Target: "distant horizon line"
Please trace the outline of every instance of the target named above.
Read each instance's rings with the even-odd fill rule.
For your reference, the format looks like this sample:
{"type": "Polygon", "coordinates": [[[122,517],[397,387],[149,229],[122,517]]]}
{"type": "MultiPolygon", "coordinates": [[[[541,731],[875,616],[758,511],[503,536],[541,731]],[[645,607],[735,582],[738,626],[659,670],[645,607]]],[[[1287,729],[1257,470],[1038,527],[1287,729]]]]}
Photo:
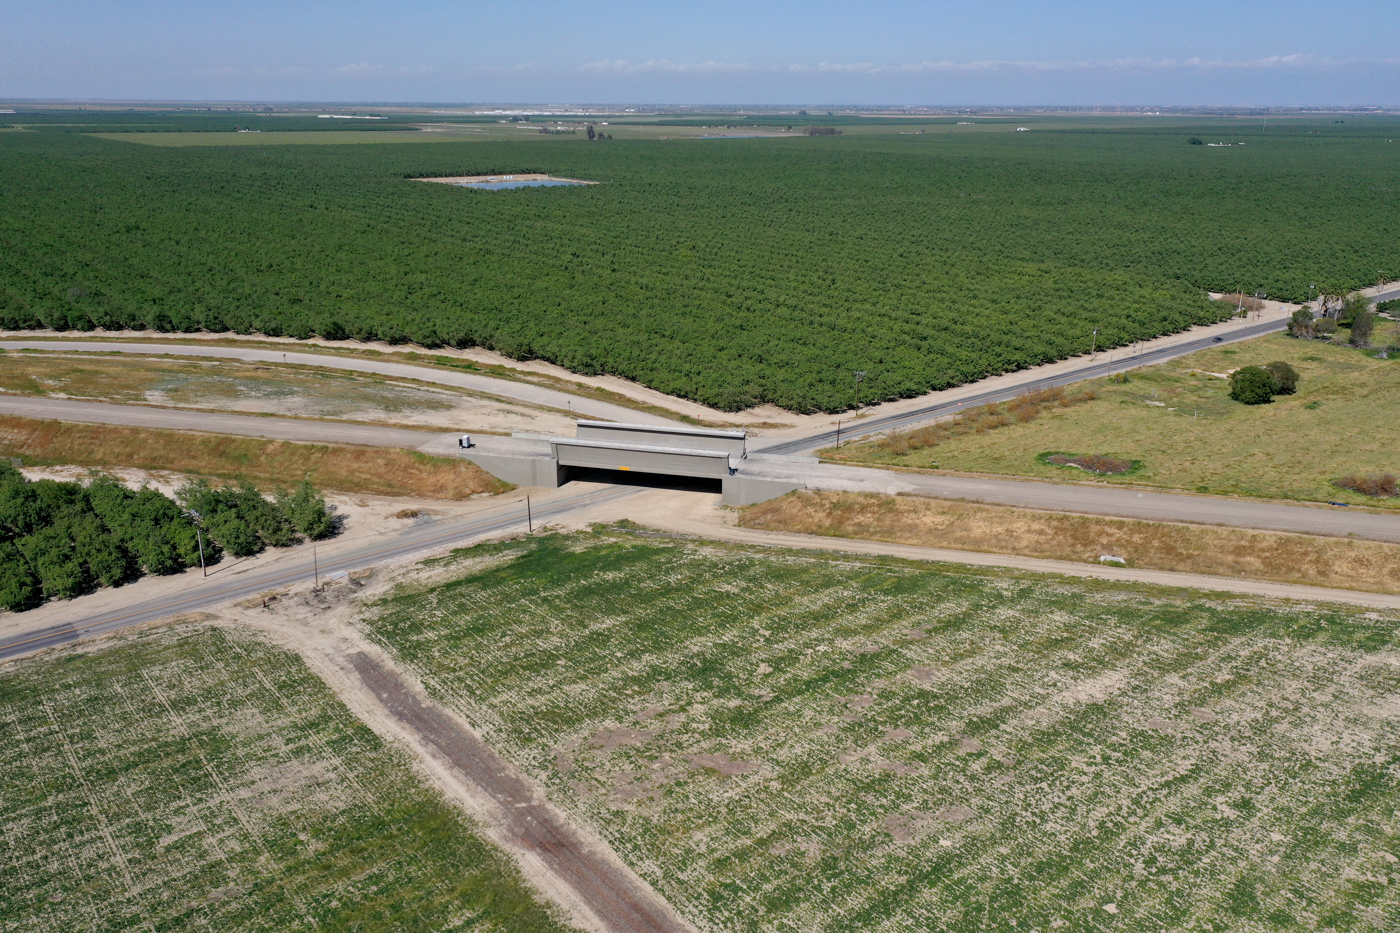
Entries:
{"type": "Polygon", "coordinates": [[[1303,113],[1400,114],[1400,106],[1372,104],[1288,105],[1225,104],[1014,104],[954,104],[726,103],[692,104],[648,102],[559,102],[513,101],[459,102],[346,100],[304,100],[257,98],[198,98],[0,97],[0,106],[51,107],[94,107],[138,109],[167,106],[211,109],[215,107],[269,107],[339,109],[459,109],[465,112],[525,115],[522,108],[531,108],[531,112],[572,111],[618,112],[622,107],[655,113],[696,112],[783,112],[803,109],[917,115],[944,113],[1005,112],[1123,113],[1157,115],[1209,112],[1274,114],[1303,113]]]}

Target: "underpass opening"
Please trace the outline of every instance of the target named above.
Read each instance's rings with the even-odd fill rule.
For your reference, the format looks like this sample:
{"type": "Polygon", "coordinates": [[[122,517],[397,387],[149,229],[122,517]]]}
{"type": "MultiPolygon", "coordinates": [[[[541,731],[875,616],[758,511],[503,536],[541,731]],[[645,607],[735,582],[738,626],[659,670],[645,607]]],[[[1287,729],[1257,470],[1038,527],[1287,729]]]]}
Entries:
{"type": "Polygon", "coordinates": [[[569,466],[564,468],[561,484],[570,482],[595,483],[716,494],[723,494],[723,479],[716,477],[699,477],[593,467],[569,466]]]}

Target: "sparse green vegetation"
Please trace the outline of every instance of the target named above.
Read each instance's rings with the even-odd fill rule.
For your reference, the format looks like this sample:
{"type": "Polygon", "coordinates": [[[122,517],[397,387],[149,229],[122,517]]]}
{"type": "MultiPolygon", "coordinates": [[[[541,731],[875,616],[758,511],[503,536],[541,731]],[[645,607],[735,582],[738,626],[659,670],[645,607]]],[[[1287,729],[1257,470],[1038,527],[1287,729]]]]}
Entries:
{"type": "Polygon", "coordinates": [[[1397,472],[1400,467],[1400,424],[1386,413],[1400,409],[1400,361],[1337,344],[1293,339],[1280,335],[1204,351],[1170,362],[1133,371],[1128,381],[1092,380],[1081,388],[1098,394],[1094,400],[1067,408],[1044,407],[1039,418],[1023,423],[1013,420],[994,432],[960,434],[927,448],[898,453],[873,442],[822,451],[831,460],[1067,480],[1074,474],[1038,459],[1046,451],[1090,452],[1143,463],[1140,470],[1119,478],[1108,474],[1094,480],[1259,497],[1348,502],[1390,508],[1400,504],[1396,499],[1373,499],[1337,489],[1332,480],[1350,474],[1397,472]],[[1229,398],[1228,372],[1247,366],[1263,368],[1281,362],[1299,374],[1294,395],[1277,395],[1269,405],[1246,406],[1229,398]]]}
{"type": "Polygon", "coordinates": [[[405,933],[458,930],[468,933],[553,933],[566,929],[536,901],[507,857],[479,836],[461,813],[418,781],[404,757],[354,718],[297,658],[254,637],[218,629],[178,628],[5,664],[0,674],[0,819],[6,829],[0,851],[0,928],[15,933],[218,930],[277,933],[305,930],[405,933]]]}
{"type": "MultiPolygon", "coordinates": [[[[794,410],[851,408],[851,371],[866,371],[865,400],[905,397],[1087,351],[1095,327],[1100,350],[1229,314],[1205,298],[1205,290],[1267,291],[1271,297],[1302,299],[1321,274],[1345,288],[1372,283],[1377,268],[1400,266],[1392,225],[1400,170],[1384,143],[1396,122],[1380,117],[1338,127],[1287,119],[1244,149],[1184,146],[1189,135],[1216,138],[1228,122],[1037,121],[1028,135],[1003,125],[917,135],[853,118],[810,119],[847,130],[843,137],[730,140],[721,144],[627,139],[605,147],[507,124],[521,139],[433,145],[148,147],[53,129],[0,136],[0,325],[68,330],[132,326],[161,330],[373,337],[433,346],[481,344],[517,358],[542,357],[581,373],[612,373],[731,411],[767,401],[794,410]],[[406,177],[533,170],[606,182],[585,187],[486,192],[408,183],[406,177]]],[[[294,135],[212,133],[212,138],[265,140],[294,135]]]]}
{"type": "Polygon", "coordinates": [[[1395,878],[1397,784],[1396,619],[1393,614],[1303,608],[1142,588],[869,559],[789,554],[605,531],[472,548],[461,571],[386,599],[363,623],[370,634],[548,790],[550,797],[604,835],[620,855],[701,928],[743,931],[1158,929],[1386,928],[1400,922],[1400,887],[1395,878]]]}

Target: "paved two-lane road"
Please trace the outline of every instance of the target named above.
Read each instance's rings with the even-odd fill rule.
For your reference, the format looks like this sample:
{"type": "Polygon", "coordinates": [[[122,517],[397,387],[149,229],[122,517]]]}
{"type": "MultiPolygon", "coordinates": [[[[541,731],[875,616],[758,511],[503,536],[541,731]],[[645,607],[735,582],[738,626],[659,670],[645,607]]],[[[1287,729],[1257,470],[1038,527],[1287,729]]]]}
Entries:
{"type": "Polygon", "coordinates": [[[330,443],[415,449],[443,438],[444,432],[375,425],[201,411],[3,394],[0,398],[0,413],[38,420],[50,419],[71,422],[117,425],[275,439],[304,443],[330,443]]]}
{"type": "MultiPolygon", "coordinates": [[[[186,590],[92,616],[77,623],[62,624],[0,640],[0,660],[45,648],[261,594],[277,588],[312,580],[317,569],[322,576],[353,571],[452,545],[525,529],[528,521],[524,505],[512,501],[472,517],[429,522],[338,552],[333,551],[336,541],[329,541],[319,559],[306,560],[307,555],[264,568],[241,572],[222,571],[207,579],[191,575],[191,585],[186,590]]],[[[643,490],[639,487],[612,487],[567,493],[533,506],[533,522],[538,525],[564,517],[570,513],[632,496],[643,490]]]]}
{"type": "MultiPolygon", "coordinates": [[[[1068,385],[1088,379],[1101,377],[1193,353],[1221,343],[1234,342],[1284,330],[1287,325],[1286,319],[1261,323],[1227,333],[1145,351],[1140,355],[1099,362],[1087,361],[1081,366],[1054,375],[1038,378],[1028,372],[1026,379],[1011,386],[949,401],[938,401],[914,410],[850,423],[840,434],[844,439],[852,440],[887,431],[904,429],[958,413],[978,405],[1008,401],[1027,392],[1068,385]]],[[[836,443],[838,434],[834,429],[765,446],[758,442],[753,447],[756,452],[781,455],[807,454],[836,443]]]]}

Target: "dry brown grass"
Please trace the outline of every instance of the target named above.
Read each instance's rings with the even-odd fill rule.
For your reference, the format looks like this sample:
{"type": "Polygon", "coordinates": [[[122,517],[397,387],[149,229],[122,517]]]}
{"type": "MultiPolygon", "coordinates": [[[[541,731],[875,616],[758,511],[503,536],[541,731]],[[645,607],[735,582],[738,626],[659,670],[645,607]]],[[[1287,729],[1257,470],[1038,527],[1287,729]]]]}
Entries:
{"type": "Polygon", "coordinates": [[[1070,394],[1061,386],[1027,392],[1006,403],[989,403],[959,414],[947,420],[909,431],[893,431],[874,442],[879,449],[898,455],[936,446],[941,442],[970,434],[980,435],[1016,423],[1024,424],[1036,420],[1045,410],[1064,408],[1094,400],[1098,394],[1091,389],[1070,394]]]}
{"type": "Polygon", "coordinates": [[[1237,309],[1249,312],[1255,312],[1263,310],[1266,306],[1265,302],[1252,296],[1237,292],[1225,294],[1221,299],[1216,299],[1217,303],[1228,306],[1232,309],[1237,309]]]}
{"type": "Polygon", "coordinates": [[[319,488],[351,493],[458,500],[480,493],[499,493],[511,488],[471,463],[404,450],[343,445],[318,445],[132,427],[78,424],[0,416],[0,457],[22,457],[26,463],[38,465],[57,464],[97,467],[126,467],[196,474],[229,479],[243,477],[261,485],[291,486],[306,477],[319,488]]]}
{"type": "Polygon", "coordinates": [[[1394,497],[1400,494],[1400,488],[1393,473],[1366,475],[1350,475],[1339,478],[1334,482],[1338,487],[1351,490],[1372,497],[1394,497]]]}
{"type": "Polygon", "coordinates": [[[758,529],[884,541],[903,544],[1096,563],[1102,555],[1116,555],[1135,567],[1400,594],[1400,545],[1296,534],[1045,512],[907,496],[801,491],[745,509],[740,525],[758,529]]]}

